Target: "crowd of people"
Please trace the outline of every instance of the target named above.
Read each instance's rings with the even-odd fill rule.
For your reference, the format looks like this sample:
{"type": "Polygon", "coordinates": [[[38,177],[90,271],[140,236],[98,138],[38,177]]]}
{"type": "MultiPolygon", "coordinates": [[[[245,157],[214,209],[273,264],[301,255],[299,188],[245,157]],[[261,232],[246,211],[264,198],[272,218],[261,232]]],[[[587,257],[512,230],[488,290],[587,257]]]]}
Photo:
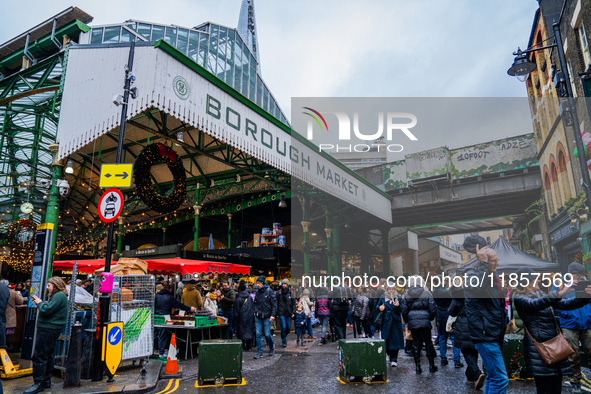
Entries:
{"type": "MultiPolygon", "coordinates": [[[[271,357],[275,354],[274,331],[280,331],[282,347],[288,346],[289,336],[293,331],[297,347],[309,342],[321,346],[347,337],[347,329],[352,329],[354,337],[363,338],[382,338],[385,342],[389,366],[397,367],[401,349],[413,357],[417,375],[422,373],[421,356],[425,350],[429,373],[437,371],[436,359],[439,355],[440,366],[448,365],[448,338],[451,342],[454,368],[463,368],[462,355],[466,366],[466,383],[477,390],[485,386],[487,394],[506,393],[509,377],[503,356],[504,337],[506,333],[522,334],[526,373],[522,376],[534,377],[538,394],[561,393],[562,385],[570,385],[573,392],[581,392],[581,346],[591,356],[591,286],[584,291],[589,297],[575,296],[575,285],[586,278],[585,268],[580,263],[573,263],[568,267],[573,279],[572,285],[541,289],[532,279],[527,286],[503,288],[496,272],[499,261],[495,251],[489,248],[482,237],[472,235],[466,239],[465,248],[477,254],[478,262],[466,272],[466,280],[461,287],[433,286],[418,275],[409,278],[407,288],[389,286],[384,278],[373,288],[343,286],[334,288],[300,286],[294,289],[286,279],[274,290],[261,275],[254,284],[222,282],[220,287],[206,291],[193,279],[174,295],[166,283],[158,284],[155,314],[170,314],[173,308],[189,311],[206,310],[213,314],[226,318],[229,325],[225,337],[242,339],[244,352],[256,348],[255,359],[263,357],[264,341],[271,357]],[[540,351],[548,341],[568,343],[569,353],[557,353],[558,360],[548,361],[547,350],[540,351]],[[320,337],[316,339],[313,329],[317,324],[320,337]],[[474,275],[480,281],[469,281],[474,275]],[[479,366],[480,357],[484,368],[479,366]]],[[[532,270],[525,267],[516,272],[521,279],[535,274],[532,270]]],[[[164,336],[159,347],[161,355],[165,356],[167,340],[164,336]]]]}

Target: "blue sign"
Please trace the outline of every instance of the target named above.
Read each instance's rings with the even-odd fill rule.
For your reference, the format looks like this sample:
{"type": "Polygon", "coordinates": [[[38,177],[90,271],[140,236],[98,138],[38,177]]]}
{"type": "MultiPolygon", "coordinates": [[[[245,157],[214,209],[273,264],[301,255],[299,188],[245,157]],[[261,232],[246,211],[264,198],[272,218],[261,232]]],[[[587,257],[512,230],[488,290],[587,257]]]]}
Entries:
{"type": "Polygon", "coordinates": [[[110,344],[114,346],[118,344],[121,341],[122,337],[122,331],[120,327],[116,326],[114,326],[108,333],[108,340],[110,344]]]}

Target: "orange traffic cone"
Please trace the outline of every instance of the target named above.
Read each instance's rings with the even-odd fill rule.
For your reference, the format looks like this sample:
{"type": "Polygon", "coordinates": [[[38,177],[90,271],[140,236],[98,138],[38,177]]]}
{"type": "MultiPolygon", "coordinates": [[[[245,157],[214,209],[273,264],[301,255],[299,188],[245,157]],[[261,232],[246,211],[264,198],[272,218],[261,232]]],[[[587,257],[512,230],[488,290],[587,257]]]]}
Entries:
{"type": "Polygon", "coordinates": [[[178,374],[179,372],[178,364],[177,360],[176,341],[176,337],[174,332],[171,337],[170,345],[168,355],[167,361],[164,374],[167,375],[174,374],[178,374]]]}

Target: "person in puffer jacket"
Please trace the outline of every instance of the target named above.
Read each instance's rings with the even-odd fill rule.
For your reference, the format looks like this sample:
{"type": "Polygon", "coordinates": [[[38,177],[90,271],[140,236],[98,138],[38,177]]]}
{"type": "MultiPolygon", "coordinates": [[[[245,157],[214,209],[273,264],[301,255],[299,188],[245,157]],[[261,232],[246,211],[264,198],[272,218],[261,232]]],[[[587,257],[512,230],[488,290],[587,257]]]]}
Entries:
{"type": "Polygon", "coordinates": [[[369,328],[367,324],[367,320],[369,317],[369,299],[367,295],[367,290],[365,287],[361,287],[358,297],[355,300],[353,304],[352,313],[354,317],[358,333],[360,338],[369,337],[369,328]],[[362,334],[362,326],[364,334],[366,335],[362,334]]]}
{"type": "Polygon", "coordinates": [[[427,357],[429,361],[429,372],[436,372],[435,359],[436,355],[431,336],[431,321],[436,317],[436,305],[430,292],[424,288],[424,281],[422,277],[418,276],[413,276],[409,278],[409,289],[406,296],[402,301],[401,309],[404,320],[411,331],[413,339],[414,357],[417,375],[422,373],[420,359],[423,343],[425,344],[427,352],[427,357]]]}
{"type": "MultiPolygon", "coordinates": [[[[556,337],[558,333],[553,308],[561,310],[573,310],[587,305],[591,299],[587,298],[574,298],[562,299],[556,290],[546,294],[539,290],[532,270],[528,268],[521,268],[516,272],[520,282],[524,282],[523,278],[529,276],[529,285],[525,287],[518,287],[514,300],[515,307],[524,324],[526,331],[524,338],[524,353],[526,365],[526,372],[529,376],[533,376],[537,387],[537,393],[561,394],[563,376],[572,376],[573,372],[567,358],[550,365],[546,364],[538,352],[533,341],[540,343],[548,341],[556,337]]],[[[586,294],[591,294],[591,286],[586,289],[586,294]]]]}
{"type": "Polygon", "coordinates": [[[321,327],[321,342],[317,345],[321,346],[327,343],[326,337],[326,333],[327,327],[330,317],[330,312],[328,296],[328,290],[324,287],[319,287],[316,292],[317,297],[315,303],[315,308],[317,317],[320,321],[321,327]]]}

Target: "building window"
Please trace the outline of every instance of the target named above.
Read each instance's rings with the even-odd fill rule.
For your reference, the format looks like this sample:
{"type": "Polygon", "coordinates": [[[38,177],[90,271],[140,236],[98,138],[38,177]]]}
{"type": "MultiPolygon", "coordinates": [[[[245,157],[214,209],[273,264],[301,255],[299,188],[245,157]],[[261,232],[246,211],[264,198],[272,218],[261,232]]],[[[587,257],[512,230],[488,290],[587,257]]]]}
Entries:
{"type": "Polygon", "coordinates": [[[581,47],[585,64],[584,67],[585,71],[589,66],[591,62],[591,53],[589,47],[589,42],[588,40],[586,31],[583,23],[581,23],[579,27],[577,29],[578,36],[580,41],[581,47]]]}

